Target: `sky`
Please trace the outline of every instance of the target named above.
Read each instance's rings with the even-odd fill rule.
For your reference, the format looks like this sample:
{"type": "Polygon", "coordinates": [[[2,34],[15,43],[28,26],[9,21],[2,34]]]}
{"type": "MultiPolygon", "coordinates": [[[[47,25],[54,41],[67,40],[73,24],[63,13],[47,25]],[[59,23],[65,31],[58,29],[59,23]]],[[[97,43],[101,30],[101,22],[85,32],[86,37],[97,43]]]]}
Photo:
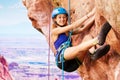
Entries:
{"type": "Polygon", "coordinates": [[[34,36],[39,36],[42,34],[39,32],[33,27],[31,22],[28,18],[27,14],[27,10],[25,6],[23,5],[22,0],[0,0],[0,38],[3,37],[19,37],[34,36]]]}
{"type": "MultiPolygon", "coordinates": [[[[25,6],[23,5],[22,0],[0,0],[0,50],[3,50],[4,52],[4,48],[42,48],[40,47],[44,48],[48,47],[48,45],[44,36],[32,26],[32,22],[28,19],[27,12],[27,10],[25,6]]],[[[8,57],[10,56],[6,56],[8,60],[9,61],[15,60],[8,57]]],[[[27,60],[28,59],[30,57],[26,57],[27,60]]]]}

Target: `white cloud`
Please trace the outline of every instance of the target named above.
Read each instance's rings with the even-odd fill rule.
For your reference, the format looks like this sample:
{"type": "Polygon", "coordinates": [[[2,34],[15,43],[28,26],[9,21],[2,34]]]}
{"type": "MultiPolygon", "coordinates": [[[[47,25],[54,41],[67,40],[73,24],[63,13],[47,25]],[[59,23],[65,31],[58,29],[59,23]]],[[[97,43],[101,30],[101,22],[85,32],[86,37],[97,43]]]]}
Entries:
{"type": "Polygon", "coordinates": [[[18,14],[20,15],[16,14],[11,15],[13,14],[9,15],[6,15],[6,17],[2,17],[0,20],[0,26],[10,26],[22,23],[29,21],[26,16],[22,14],[23,15],[18,14]]]}
{"type": "Polygon", "coordinates": [[[29,21],[26,10],[21,9],[23,10],[19,9],[10,9],[6,10],[7,11],[2,10],[3,13],[1,13],[0,18],[0,27],[3,26],[10,26],[22,23],[27,22],[29,21]]]}
{"type": "Polygon", "coordinates": [[[0,5],[0,9],[4,8],[2,7],[4,6],[0,5]]]}
{"type": "Polygon", "coordinates": [[[19,24],[25,22],[25,20],[24,19],[22,20],[22,19],[19,19],[17,20],[17,19],[10,19],[9,17],[8,19],[3,19],[3,20],[0,20],[0,26],[12,26],[13,25],[19,24]],[[24,20],[24,21],[23,20],[24,20]]]}
{"type": "Polygon", "coordinates": [[[0,27],[3,26],[10,26],[22,23],[30,21],[28,20],[27,11],[22,2],[22,0],[19,0],[18,2],[13,5],[10,6],[5,9],[1,9],[3,7],[1,4],[0,7],[1,10],[0,13],[1,11],[0,16],[0,27]]]}
{"type": "Polygon", "coordinates": [[[0,27],[3,26],[10,26],[18,24],[25,23],[31,20],[28,19],[27,12],[27,11],[22,2],[22,0],[21,0],[15,4],[11,6],[10,5],[8,9],[8,7],[5,9],[1,9],[2,7],[3,7],[0,3],[0,7],[1,10],[0,13],[0,27]]]}
{"type": "Polygon", "coordinates": [[[20,1],[17,3],[16,3],[9,7],[10,8],[24,8],[24,6],[22,2],[22,0],[20,1]]]}

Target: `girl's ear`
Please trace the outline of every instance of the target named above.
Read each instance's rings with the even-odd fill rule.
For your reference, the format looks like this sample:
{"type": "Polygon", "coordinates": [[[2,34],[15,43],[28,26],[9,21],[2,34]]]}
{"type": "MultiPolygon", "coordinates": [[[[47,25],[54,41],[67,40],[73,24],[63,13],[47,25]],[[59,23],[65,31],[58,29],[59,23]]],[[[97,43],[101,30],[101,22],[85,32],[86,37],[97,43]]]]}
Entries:
{"type": "Polygon", "coordinates": [[[56,21],[55,17],[53,20],[52,18],[52,22],[54,25],[56,21]]]}
{"type": "Polygon", "coordinates": [[[56,19],[57,18],[52,19],[55,21],[56,19]]]}

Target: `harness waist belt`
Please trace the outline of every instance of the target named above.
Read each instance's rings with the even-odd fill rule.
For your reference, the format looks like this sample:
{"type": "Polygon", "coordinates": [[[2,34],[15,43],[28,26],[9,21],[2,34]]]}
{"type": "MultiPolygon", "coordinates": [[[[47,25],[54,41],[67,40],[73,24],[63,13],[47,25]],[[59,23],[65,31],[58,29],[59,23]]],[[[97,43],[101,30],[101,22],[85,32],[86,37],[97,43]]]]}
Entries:
{"type": "Polygon", "coordinates": [[[58,49],[57,50],[58,52],[65,48],[69,47],[71,43],[69,42],[71,41],[67,41],[63,43],[62,43],[58,49]]]}

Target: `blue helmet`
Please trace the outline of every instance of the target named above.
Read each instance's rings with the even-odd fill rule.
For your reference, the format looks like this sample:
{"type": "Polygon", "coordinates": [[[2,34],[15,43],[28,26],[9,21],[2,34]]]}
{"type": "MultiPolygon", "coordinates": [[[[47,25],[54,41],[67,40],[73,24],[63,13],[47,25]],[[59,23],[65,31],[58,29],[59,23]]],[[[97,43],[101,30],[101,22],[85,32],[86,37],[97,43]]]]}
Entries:
{"type": "Polygon", "coordinates": [[[54,9],[52,13],[52,19],[56,17],[56,15],[60,14],[64,14],[68,15],[67,11],[63,8],[62,7],[58,7],[54,9]]]}

